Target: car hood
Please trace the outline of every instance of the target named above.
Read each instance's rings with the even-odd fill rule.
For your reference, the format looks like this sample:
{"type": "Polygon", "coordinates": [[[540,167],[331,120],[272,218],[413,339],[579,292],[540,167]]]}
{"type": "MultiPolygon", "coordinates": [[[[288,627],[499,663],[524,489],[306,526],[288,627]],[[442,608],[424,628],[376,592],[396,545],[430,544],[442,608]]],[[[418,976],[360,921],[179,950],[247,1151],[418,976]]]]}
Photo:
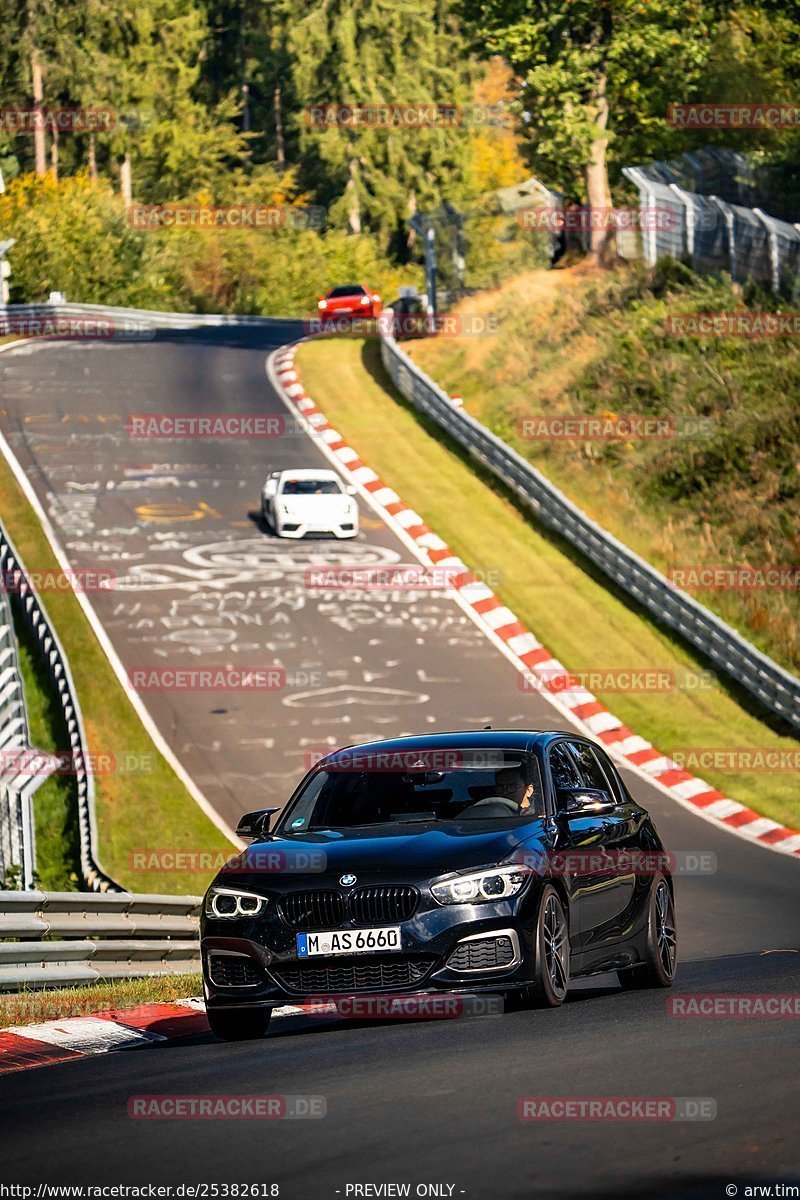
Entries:
{"type": "Polygon", "coordinates": [[[385,835],[376,837],[374,829],[314,832],[290,838],[274,838],[254,843],[235,860],[235,876],[223,869],[217,879],[230,885],[257,886],[330,886],[337,883],[341,874],[354,874],[359,882],[376,882],[382,879],[400,882],[494,865],[517,856],[521,848],[534,853],[544,846],[542,822],[508,823],[470,820],[448,823],[446,828],[426,826],[408,827],[384,826],[385,835]]]}

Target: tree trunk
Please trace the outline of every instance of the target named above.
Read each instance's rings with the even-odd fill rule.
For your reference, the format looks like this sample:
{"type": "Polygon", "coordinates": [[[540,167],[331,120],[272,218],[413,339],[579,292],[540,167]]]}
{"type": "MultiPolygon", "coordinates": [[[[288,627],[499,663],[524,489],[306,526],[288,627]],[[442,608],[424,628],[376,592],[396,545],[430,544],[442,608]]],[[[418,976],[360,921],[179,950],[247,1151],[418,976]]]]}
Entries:
{"type": "Polygon", "coordinates": [[[246,133],[250,132],[251,125],[250,114],[250,91],[249,86],[246,82],[241,85],[242,101],[242,132],[246,133]]]}
{"type": "Polygon", "coordinates": [[[361,233],[361,227],[360,202],[357,183],[359,166],[357,157],[352,157],[349,162],[349,173],[350,177],[346,186],[346,192],[348,199],[348,223],[350,232],[357,235],[361,233]]]}
{"type": "Polygon", "coordinates": [[[406,244],[409,255],[410,256],[416,240],[416,232],[410,221],[416,216],[418,209],[417,197],[416,192],[412,190],[409,194],[408,207],[408,214],[406,244]]]}
{"type": "Polygon", "coordinates": [[[121,194],[125,204],[129,207],[132,203],[132,190],[131,167],[130,155],[126,153],[120,167],[120,182],[121,194]]]}
{"type": "Polygon", "coordinates": [[[595,123],[600,133],[592,145],[590,161],[585,170],[586,189],[589,214],[589,256],[602,264],[608,263],[615,255],[615,236],[612,221],[612,205],[606,158],[608,143],[607,131],[609,112],[606,90],[606,76],[604,71],[598,78],[595,115],[595,123]]]}
{"type": "Polygon", "coordinates": [[[88,163],[88,171],[91,181],[97,181],[96,147],[95,142],[95,137],[94,133],[90,133],[89,138],[88,163]]]}
{"type": "Polygon", "coordinates": [[[276,155],[278,170],[282,172],[285,168],[285,155],[284,138],[282,114],[282,99],[281,86],[277,85],[274,90],[275,131],[276,137],[276,155]]]}
{"type": "Polygon", "coordinates": [[[31,69],[34,106],[34,123],[35,170],[36,176],[43,177],[46,173],[46,156],[45,133],[43,121],[43,90],[41,66],[39,61],[37,52],[33,51],[31,57],[31,69]]]}

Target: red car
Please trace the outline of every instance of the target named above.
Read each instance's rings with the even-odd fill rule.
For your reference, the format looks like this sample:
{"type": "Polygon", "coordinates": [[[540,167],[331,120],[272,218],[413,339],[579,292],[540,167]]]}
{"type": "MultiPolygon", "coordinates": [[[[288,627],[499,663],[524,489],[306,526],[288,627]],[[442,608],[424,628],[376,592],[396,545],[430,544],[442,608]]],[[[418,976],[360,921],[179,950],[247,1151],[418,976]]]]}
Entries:
{"type": "Polygon", "coordinates": [[[382,311],[381,296],[360,284],[346,285],[332,288],[324,297],[319,297],[317,306],[319,314],[324,317],[357,316],[377,317],[382,311]]]}

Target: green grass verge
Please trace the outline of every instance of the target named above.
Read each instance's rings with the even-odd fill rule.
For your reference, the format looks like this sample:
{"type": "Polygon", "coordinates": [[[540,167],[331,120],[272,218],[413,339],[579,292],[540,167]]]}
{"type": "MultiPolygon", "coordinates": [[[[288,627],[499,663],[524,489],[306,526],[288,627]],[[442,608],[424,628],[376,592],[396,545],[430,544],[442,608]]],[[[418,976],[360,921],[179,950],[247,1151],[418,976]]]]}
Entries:
{"type": "Polygon", "coordinates": [[[86,986],[47,990],[25,990],[11,994],[0,994],[0,1028],[23,1025],[124,1009],[139,1005],[169,1001],[202,995],[202,980],[199,973],[167,976],[153,976],[136,979],[115,980],[86,986]]]}
{"type": "MultiPolygon", "coordinates": [[[[303,344],[296,358],[304,385],[332,423],[363,458],[474,570],[492,572],[500,581],[493,589],[554,655],[573,671],[659,668],[681,679],[700,670],[697,660],[669,634],[641,616],[573,559],[565,548],[533,526],[499,485],[476,470],[433,424],[420,417],[392,388],[382,368],[376,343],[329,339],[303,344]]],[[[666,753],[692,748],[796,751],[797,742],[777,734],[743,708],[718,681],[709,690],[657,692],[596,691],[597,696],[626,724],[666,753]]],[[[800,798],[792,772],[707,770],[701,775],[735,799],[776,820],[800,828],[800,798]]]]}
{"type": "MultiPolygon", "coordinates": [[[[598,273],[580,269],[534,272],[511,279],[496,291],[471,295],[461,306],[466,314],[492,313],[496,335],[427,338],[410,346],[415,361],[449,393],[461,393],[468,411],[542,471],[586,513],[662,571],[704,565],[788,567],[800,562],[800,348],[797,337],[676,336],[674,319],[697,313],[786,311],[786,303],[749,285],[743,288],[723,278],[698,277],[681,264],[664,262],[652,273],[638,269],[598,273]],[[524,420],[588,415],[604,417],[641,416],[674,420],[677,436],[593,439],[524,436],[524,420]]],[[[800,672],[800,590],[756,587],[697,591],[697,598],[789,670],[800,672]]]]}
{"type": "MultiPolygon", "coordinates": [[[[73,592],[51,591],[42,598],[68,658],[83,713],[90,753],[114,764],[115,769],[96,773],[96,813],[101,864],[110,875],[132,891],[189,894],[201,893],[209,882],[211,871],[177,872],[138,869],[133,855],[138,851],[184,851],[215,855],[231,853],[231,844],[197,805],[147,734],[100,646],[73,592]],[[132,762],[138,765],[134,772],[121,769],[132,762]]],[[[28,572],[58,572],[59,566],[37,518],[4,459],[0,457],[0,513],[28,572]]],[[[75,846],[69,831],[74,818],[74,804],[61,783],[47,783],[34,798],[37,836],[41,836],[47,878],[64,880],[71,869],[75,846]],[[58,848],[64,830],[68,832],[60,854],[58,848]],[[59,857],[65,869],[59,874],[59,857]]],[[[25,684],[37,736],[48,743],[45,715],[48,701],[32,685],[32,664],[28,662],[25,684]]]]}

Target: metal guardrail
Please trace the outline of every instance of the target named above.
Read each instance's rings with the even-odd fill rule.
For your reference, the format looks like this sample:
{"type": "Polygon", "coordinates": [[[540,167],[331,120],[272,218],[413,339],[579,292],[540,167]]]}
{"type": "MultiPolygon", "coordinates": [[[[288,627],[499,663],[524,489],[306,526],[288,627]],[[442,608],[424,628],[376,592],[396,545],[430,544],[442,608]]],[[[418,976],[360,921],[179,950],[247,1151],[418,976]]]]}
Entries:
{"type": "MultiPolygon", "coordinates": [[[[13,869],[19,870],[21,887],[33,887],[35,864],[35,836],[32,806],[32,795],[55,768],[54,760],[32,748],[13,617],[4,577],[0,575],[0,887],[13,869]]],[[[0,542],[4,533],[0,523],[0,542]]]]}
{"type": "Polygon", "coordinates": [[[533,511],[538,520],[563,538],[662,623],[671,628],[772,713],[800,732],[800,681],[769,658],[708,609],[670,583],[667,578],[586,515],[520,455],[462,409],[455,407],[447,394],[410,359],[391,336],[381,338],[381,354],[384,365],[400,393],[425,414],[520,497],[533,511]]]}
{"type": "Polygon", "coordinates": [[[12,335],[19,332],[22,337],[26,331],[20,329],[20,324],[26,320],[68,318],[93,318],[113,323],[113,340],[128,338],[146,337],[149,331],[160,329],[191,329],[201,327],[270,327],[276,324],[300,324],[303,318],[268,317],[245,315],[176,313],[101,305],[70,303],[41,303],[0,305],[0,336],[12,335]]]}
{"type": "MultiPolygon", "coordinates": [[[[45,608],[30,581],[6,530],[0,521],[0,569],[4,580],[13,577],[15,582],[12,601],[30,633],[55,690],[68,736],[71,768],[76,775],[81,869],[85,884],[93,891],[118,890],[118,885],[101,869],[96,852],[95,789],[88,744],[77,694],[65,654],[45,608]]],[[[6,730],[6,721],[0,711],[0,730],[6,730]]],[[[29,884],[31,880],[29,873],[24,880],[29,884]]]]}
{"type": "Polygon", "coordinates": [[[111,979],[128,978],[156,974],[179,974],[198,970],[200,959],[198,928],[200,898],[121,893],[108,894],[23,892],[0,892],[0,992],[34,987],[71,986],[111,979]]]}

